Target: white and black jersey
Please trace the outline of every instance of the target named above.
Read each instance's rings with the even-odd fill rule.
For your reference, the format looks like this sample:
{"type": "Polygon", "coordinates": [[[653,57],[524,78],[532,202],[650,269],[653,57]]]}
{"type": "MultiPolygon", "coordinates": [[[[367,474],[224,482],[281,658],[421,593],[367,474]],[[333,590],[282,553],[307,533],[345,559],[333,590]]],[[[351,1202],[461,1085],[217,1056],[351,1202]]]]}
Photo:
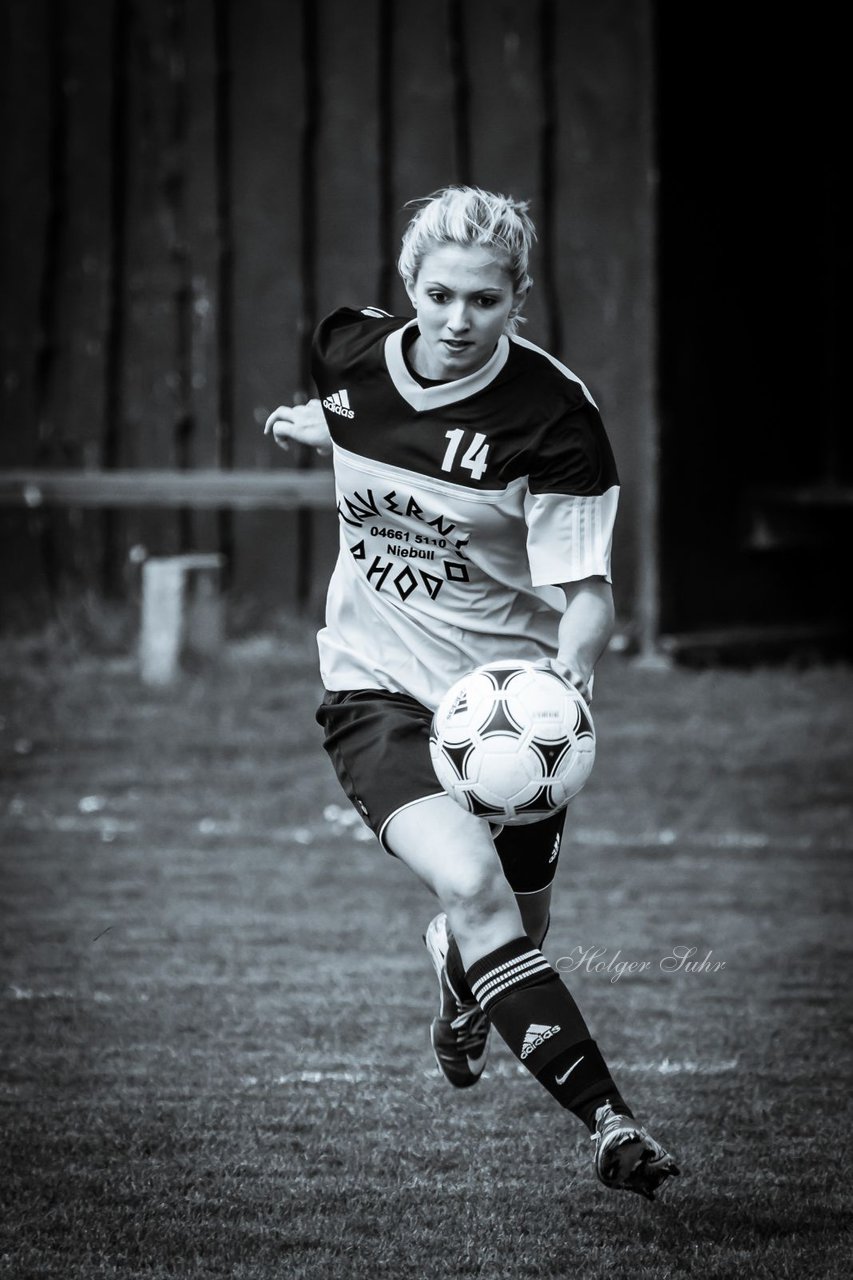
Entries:
{"type": "Polygon", "coordinates": [[[580,379],[548,354],[522,338],[502,336],[489,362],[475,373],[454,381],[425,385],[410,372],[405,349],[417,335],[417,323],[372,309],[338,309],[321,324],[315,336],[312,369],[332,437],[341,547],[328,594],[326,624],[318,638],[322,679],[328,690],[379,688],[406,693],[433,709],[449,685],[477,665],[510,656],[535,660],[554,656],[564,596],[555,585],[598,575],[609,580],[612,534],[618,498],[618,480],[612,453],[596,406],[580,379]]]}

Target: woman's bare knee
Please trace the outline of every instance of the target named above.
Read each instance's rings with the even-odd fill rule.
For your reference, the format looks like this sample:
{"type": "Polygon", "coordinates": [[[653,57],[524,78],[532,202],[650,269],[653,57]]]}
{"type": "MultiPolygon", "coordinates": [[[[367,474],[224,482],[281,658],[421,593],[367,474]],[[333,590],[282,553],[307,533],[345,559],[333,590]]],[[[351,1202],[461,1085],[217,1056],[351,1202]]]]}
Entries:
{"type": "Polygon", "coordinates": [[[486,918],[503,908],[513,896],[496,858],[494,864],[461,863],[451,868],[439,883],[439,895],[446,910],[468,917],[473,921],[479,918],[486,918]]]}
{"type": "Polygon", "coordinates": [[[431,797],[400,812],[389,821],[385,838],[389,846],[438,896],[446,912],[451,930],[456,938],[464,961],[468,964],[522,933],[521,919],[514,895],[504,876],[488,824],[465,813],[449,797],[431,797]]]}

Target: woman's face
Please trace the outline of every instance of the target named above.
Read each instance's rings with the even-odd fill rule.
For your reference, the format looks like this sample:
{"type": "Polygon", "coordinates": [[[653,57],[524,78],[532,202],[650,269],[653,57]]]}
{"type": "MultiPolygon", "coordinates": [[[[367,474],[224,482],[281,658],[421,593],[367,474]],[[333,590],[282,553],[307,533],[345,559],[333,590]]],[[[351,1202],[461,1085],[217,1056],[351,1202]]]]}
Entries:
{"type": "Polygon", "coordinates": [[[453,380],[472,374],[488,362],[504,329],[515,300],[512,280],[505,255],[497,251],[474,245],[466,246],[451,243],[438,245],[423,257],[417,279],[408,292],[416,312],[420,336],[414,344],[411,357],[416,371],[426,378],[453,380]]]}

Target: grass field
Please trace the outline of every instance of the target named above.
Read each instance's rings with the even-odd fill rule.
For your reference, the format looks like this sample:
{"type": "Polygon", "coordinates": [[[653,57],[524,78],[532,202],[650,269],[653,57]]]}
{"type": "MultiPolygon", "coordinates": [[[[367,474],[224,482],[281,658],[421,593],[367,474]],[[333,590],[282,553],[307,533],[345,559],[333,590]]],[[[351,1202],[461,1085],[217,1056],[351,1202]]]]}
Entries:
{"type": "Polygon", "coordinates": [[[595,1182],[586,1132],[547,1097],[499,1043],[479,1088],[456,1094],[437,1077],[427,1039],[435,981],[419,936],[434,908],[424,890],[348,820],[312,720],[318,689],[311,636],[290,626],[280,637],[235,645],[217,669],[188,676],[170,693],[143,691],[130,664],[49,644],[6,644],[2,651],[3,877],[1,1276],[12,1280],[201,1277],[241,1280],[402,1280],[723,1277],[845,1277],[850,1273],[851,985],[850,885],[853,676],[848,668],[643,672],[614,654],[601,663],[595,707],[600,746],[595,774],[573,807],[575,836],[563,856],[547,953],[553,962],[587,957],[568,979],[628,1098],[679,1158],[684,1172],[653,1205],[595,1182]],[[665,963],[678,947],[696,947],[697,973],[665,963]],[[619,960],[647,964],[614,980],[619,960]]]}

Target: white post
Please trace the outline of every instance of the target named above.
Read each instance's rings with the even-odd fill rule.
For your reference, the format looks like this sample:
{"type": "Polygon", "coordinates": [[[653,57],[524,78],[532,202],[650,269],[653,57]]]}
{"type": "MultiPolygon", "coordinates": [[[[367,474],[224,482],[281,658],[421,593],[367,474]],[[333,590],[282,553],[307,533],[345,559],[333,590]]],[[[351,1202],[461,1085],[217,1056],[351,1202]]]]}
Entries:
{"type": "Polygon", "coordinates": [[[146,684],[160,686],[169,684],[178,673],[183,635],[185,570],[180,557],[151,557],[143,566],[142,613],[139,652],[141,678],[146,684]]]}
{"type": "Polygon", "coordinates": [[[217,553],[189,553],[181,555],[149,558],[143,565],[142,586],[142,613],[139,652],[141,677],[146,684],[157,686],[168,685],[178,676],[182,654],[186,648],[205,658],[213,657],[221,648],[224,635],[224,611],[219,580],[224,557],[217,553]]]}

